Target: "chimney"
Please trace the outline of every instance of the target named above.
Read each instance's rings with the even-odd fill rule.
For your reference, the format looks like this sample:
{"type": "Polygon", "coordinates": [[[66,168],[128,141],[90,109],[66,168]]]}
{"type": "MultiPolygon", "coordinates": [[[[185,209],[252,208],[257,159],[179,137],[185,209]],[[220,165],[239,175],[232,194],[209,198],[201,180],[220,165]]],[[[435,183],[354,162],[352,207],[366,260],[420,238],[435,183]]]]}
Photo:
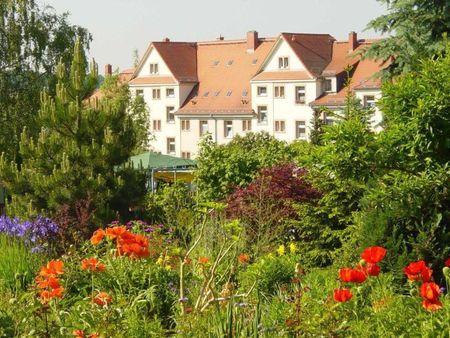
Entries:
{"type": "Polygon", "coordinates": [[[348,42],[349,48],[349,52],[353,52],[358,46],[358,44],[357,33],[353,31],[352,30],[349,34],[349,38],[348,42]]]}
{"type": "Polygon", "coordinates": [[[219,41],[223,41],[224,39],[224,37],[220,34],[218,38],[216,39],[219,41]]]}
{"type": "Polygon", "coordinates": [[[253,53],[256,49],[258,46],[258,41],[259,43],[258,36],[258,32],[256,31],[249,31],[247,34],[247,52],[249,53],[253,53]]]}
{"type": "Polygon", "coordinates": [[[112,74],[112,65],[110,64],[106,64],[105,67],[105,77],[111,76],[112,74]]]}
{"type": "Polygon", "coordinates": [[[170,38],[166,37],[163,39],[163,42],[170,42],[170,38]]]}

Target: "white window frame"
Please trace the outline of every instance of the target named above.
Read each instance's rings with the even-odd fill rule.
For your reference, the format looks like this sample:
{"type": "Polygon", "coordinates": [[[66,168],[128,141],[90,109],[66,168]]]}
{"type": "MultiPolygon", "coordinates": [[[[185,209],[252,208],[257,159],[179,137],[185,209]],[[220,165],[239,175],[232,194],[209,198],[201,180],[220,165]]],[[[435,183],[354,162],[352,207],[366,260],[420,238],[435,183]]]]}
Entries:
{"type": "Polygon", "coordinates": [[[152,91],[152,99],[155,100],[160,100],[161,98],[161,89],[159,88],[153,88],[152,91]]]}
{"type": "Polygon", "coordinates": [[[251,119],[247,119],[242,121],[242,128],[243,132],[247,132],[251,131],[252,124],[252,120],[251,119]]]}
{"type": "Polygon", "coordinates": [[[268,107],[264,105],[257,107],[258,119],[258,124],[261,125],[267,125],[268,121],[268,107]],[[264,110],[265,114],[265,119],[261,119],[261,115],[264,110]]]}
{"type": "Polygon", "coordinates": [[[200,120],[199,123],[199,132],[200,136],[203,136],[209,133],[209,124],[207,120],[200,120]],[[206,130],[204,130],[203,126],[206,126],[206,130]]]}
{"type": "Polygon", "coordinates": [[[275,128],[274,128],[276,133],[285,133],[286,131],[286,125],[285,120],[275,120],[275,128]]]}
{"type": "Polygon", "coordinates": [[[375,106],[376,100],[375,95],[364,95],[363,98],[363,104],[364,108],[375,108],[375,106]],[[372,99],[369,99],[370,98],[372,99]]]}
{"type": "Polygon", "coordinates": [[[166,122],[169,124],[174,124],[175,122],[175,107],[173,106],[166,106],[166,122]],[[170,117],[174,116],[173,117],[173,118],[170,117]]]}
{"type": "Polygon", "coordinates": [[[233,138],[233,121],[231,120],[225,120],[224,123],[224,137],[228,139],[233,138]]]}
{"type": "Polygon", "coordinates": [[[299,140],[306,140],[307,138],[307,134],[306,121],[304,120],[296,120],[295,123],[295,138],[299,140]],[[299,132],[300,128],[300,126],[304,128],[301,129],[304,129],[304,132],[302,133],[299,132]],[[303,136],[300,135],[303,134],[303,136]]]}
{"type": "Polygon", "coordinates": [[[190,120],[188,119],[182,119],[181,122],[181,130],[185,132],[191,131],[190,130],[190,120]]]}
{"type": "Polygon", "coordinates": [[[267,97],[267,86],[258,86],[257,89],[257,96],[262,97],[267,97]]]}
{"type": "Polygon", "coordinates": [[[143,97],[144,95],[144,90],[142,89],[136,89],[136,90],[135,94],[137,98],[139,96],[143,97]]]}
{"type": "Polygon", "coordinates": [[[283,85],[276,85],[274,88],[274,97],[280,99],[286,98],[285,97],[285,86],[283,85]]]}
{"type": "Polygon", "coordinates": [[[158,63],[150,63],[149,67],[149,71],[151,75],[158,75],[159,73],[159,67],[158,63]]]}
{"type": "Polygon", "coordinates": [[[278,69],[283,70],[289,69],[289,57],[287,56],[280,56],[278,59],[278,69]]]}
{"type": "Polygon", "coordinates": [[[332,79],[324,79],[323,86],[323,91],[326,92],[333,92],[333,83],[332,79]],[[329,90],[327,87],[327,83],[329,83],[329,90]]]}
{"type": "Polygon", "coordinates": [[[171,87],[167,88],[166,89],[166,98],[175,98],[175,88],[171,87]],[[169,91],[172,91],[173,93],[174,94],[169,94],[169,91]]]}
{"type": "Polygon", "coordinates": [[[167,153],[170,154],[175,154],[176,152],[176,142],[175,137],[167,137],[166,139],[167,149],[167,153]],[[173,151],[171,151],[171,147],[173,146],[173,151]]]}
{"type": "Polygon", "coordinates": [[[161,120],[153,120],[153,131],[156,132],[160,132],[161,130],[161,120]]]}
{"type": "Polygon", "coordinates": [[[306,104],[306,86],[296,86],[295,89],[295,104],[299,104],[303,105],[306,104]],[[299,93],[303,93],[303,100],[299,100],[300,96],[299,97],[299,93]],[[304,89],[299,89],[302,88],[304,89]]]}

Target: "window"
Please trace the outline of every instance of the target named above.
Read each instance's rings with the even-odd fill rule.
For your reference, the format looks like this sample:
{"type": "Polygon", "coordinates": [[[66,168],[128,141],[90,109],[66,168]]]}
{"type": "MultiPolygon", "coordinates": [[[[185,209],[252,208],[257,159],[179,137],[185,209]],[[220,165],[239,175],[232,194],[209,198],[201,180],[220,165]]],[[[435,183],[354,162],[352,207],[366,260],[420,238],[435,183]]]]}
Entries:
{"type": "Polygon", "coordinates": [[[190,159],[191,157],[191,153],[189,152],[182,152],[182,158],[185,159],[190,159]]]}
{"type": "Polygon", "coordinates": [[[229,60],[227,64],[229,66],[231,66],[233,64],[233,60],[229,60]]]}
{"type": "Polygon", "coordinates": [[[200,136],[202,136],[206,134],[207,132],[208,134],[208,121],[199,121],[200,136]]]}
{"type": "Polygon", "coordinates": [[[181,120],[181,130],[184,131],[190,131],[190,120],[181,120]]]}
{"type": "Polygon", "coordinates": [[[232,138],[233,136],[233,122],[231,121],[224,121],[224,137],[227,138],[232,138]]]}
{"type": "Polygon", "coordinates": [[[263,124],[267,124],[267,106],[258,106],[258,123],[263,124]]]}
{"type": "Polygon", "coordinates": [[[213,62],[213,66],[217,66],[218,65],[220,61],[218,60],[214,60],[213,62]]]}
{"type": "Polygon", "coordinates": [[[283,120],[279,120],[275,121],[275,132],[285,132],[285,121],[283,120]]]}
{"type": "Polygon", "coordinates": [[[375,97],[372,95],[368,96],[366,94],[363,99],[364,107],[366,108],[370,108],[375,107],[375,97]]]}
{"type": "Polygon", "coordinates": [[[248,94],[248,92],[245,88],[242,92],[242,97],[246,97],[248,94]]]}
{"type": "Polygon", "coordinates": [[[289,58],[287,57],[279,57],[278,59],[278,63],[279,69],[288,69],[289,67],[289,58]]]}
{"type": "Polygon", "coordinates": [[[169,137],[171,138],[167,138],[167,153],[170,154],[175,154],[175,138],[169,137]]]}
{"type": "Polygon", "coordinates": [[[227,90],[226,96],[228,97],[232,95],[232,91],[230,89],[228,92],[227,90]]]}
{"type": "Polygon", "coordinates": [[[242,123],[242,130],[245,132],[251,131],[251,120],[243,120],[242,123]]]}
{"type": "Polygon", "coordinates": [[[323,89],[325,92],[329,92],[332,91],[332,80],[330,79],[325,79],[323,83],[323,89]]]}
{"type": "Polygon", "coordinates": [[[143,96],[144,94],[144,93],[143,89],[137,89],[136,92],[136,96],[143,96]]]}
{"type": "Polygon", "coordinates": [[[173,88],[166,88],[166,96],[167,98],[171,98],[175,97],[175,89],[173,88]]]}
{"type": "Polygon", "coordinates": [[[161,120],[153,120],[153,131],[161,131],[161,120]]]}
{"type": "Polygon", "coordinates": [[[284,98],[285,94],[284,91],[285,93],[284,88],[285,90],[284,86],[275,86],[274,90],[274,94],[275,98],[284,98]]]}
{"type": "Polygon", "coordinates": [[[296,121],[296,138],[299,139],[306,140],[306,125],[305,121],[296,121]]]}
{"type": "Polygon", "coordinates": [[[267,87],[264,87],[260,86],[258,87],[257,88],[257,95],[260,96],[267,96],[267,87]]]}
{"type": "Polygon", "coordinates": [[[175,108],[171,106],[167,106],[169,107],[166,107],[166,111],[167,123],[175,123],[175,108]]]}
{"type": "Polygon", "coordinates": [[[153,89],[152,92],[152,98],[156,100],[156,99],[160,99],[161,97],[161,92],[159,88],[155,88],[157,89],[153,89]]]}
{"type": "Polygon", "coordinates": [[[305,87],[303,86],[298,86],[296,87],[295,88],[295,92],[296,104],[305,104],[305,87]]]}
{"type": "Polygon", "coordinates": [[[258,59],[253,59],[252,62],[253,66],[254,65],[257,63],[258,59]]]}
{"type": "Polygon", "coordinates": [[[209,93],[207,90],[206,92],[204,92],[203,96],[206,97],[210,94],[209,93]]]}
{"type": "Polygon", "coordinates": [[[158,63],[151,63],[150,66],[150,74],[158,74],[159,72],[159,70],[158,63]]]}
{"type": "Polygon", "coordinates": [[[220,92],[219,90],[214,92],[214,96],[219,96],[220,92]]]}

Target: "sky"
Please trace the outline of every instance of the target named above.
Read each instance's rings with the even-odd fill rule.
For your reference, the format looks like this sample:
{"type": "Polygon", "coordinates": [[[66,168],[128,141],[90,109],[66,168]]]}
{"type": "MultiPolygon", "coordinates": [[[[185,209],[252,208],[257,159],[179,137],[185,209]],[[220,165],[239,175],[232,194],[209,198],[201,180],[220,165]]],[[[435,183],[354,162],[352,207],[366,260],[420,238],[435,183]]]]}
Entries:
{"type": "Polygon", "coordinates": [[[202,0],[38,0],[39,4],[52,6],[58,13],[69,12],[69,22],[87,28],[93,36],[93,40],[89,56],[95,58],[102,70],[105,64],[112,64],[114,69],[126,69],[133,65],[133,52],[136,48],[142,57],[151,41],[160,41],[167,36],[172,41],[197,41],[214,40],[221,36],[227,39],[244,39],[247,31],[254,30],[258,31],[260,37],[275,37],[281,32],[310,33],[327,33],[339,40],[346,40],[350,31],[356,31],[361,38],[378,37],[379,33],[364,30],[369,21],[385,13],[387,9],[375,0],[228,0],[224,1],[202,0]]]}

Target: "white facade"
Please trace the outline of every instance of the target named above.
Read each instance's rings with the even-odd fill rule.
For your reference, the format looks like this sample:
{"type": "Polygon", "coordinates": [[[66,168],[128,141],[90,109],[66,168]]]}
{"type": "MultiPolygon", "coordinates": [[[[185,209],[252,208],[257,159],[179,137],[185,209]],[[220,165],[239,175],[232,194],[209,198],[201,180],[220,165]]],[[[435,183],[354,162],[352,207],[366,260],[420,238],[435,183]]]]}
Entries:
{"type": "MultiPolygon", "coordinates": [[[[143,62],[140,69],[134,79],[151,78],[151,81],[131,81],[130,88],[133,95],[142,94],[148,106],[152,137],[151,147],[153,151],[185,158],[195,158],[199,142],[205,133],[210,133],[215,141],[220,144],[228,143],[235,135],[243,135],[248,132],[266,132],[279,139],[289,142],[309,139],[313,110],[310,104],[326,92],[325,80],[330,80],[331,84],[327,91],[332,93],[337,91],[338,82],[335,76],[313,77],[287,42],[280,37],[257,75],[269,72],[301,72],[309,74],[309,78],[281,80],[258,80],[254,79],[250,81],[252,114],[213,113],[207,114],[185,114],[178,112],[197,84],[177,81],[161,56],[156,49],[151,49],[143,62]],[[158,64],[158,74],[151,74],[152,64],[158,64]],[[172,84],[168,79],[173,79],[172,84]]],[[[355,89],[355,95],[363,102],[366,98],[378,100],[381,95],[380,89],[355,89]]],[[[373,127],[377,130],[382,119],[381,113],[377,111],[373,119],[373,127]]]]}

